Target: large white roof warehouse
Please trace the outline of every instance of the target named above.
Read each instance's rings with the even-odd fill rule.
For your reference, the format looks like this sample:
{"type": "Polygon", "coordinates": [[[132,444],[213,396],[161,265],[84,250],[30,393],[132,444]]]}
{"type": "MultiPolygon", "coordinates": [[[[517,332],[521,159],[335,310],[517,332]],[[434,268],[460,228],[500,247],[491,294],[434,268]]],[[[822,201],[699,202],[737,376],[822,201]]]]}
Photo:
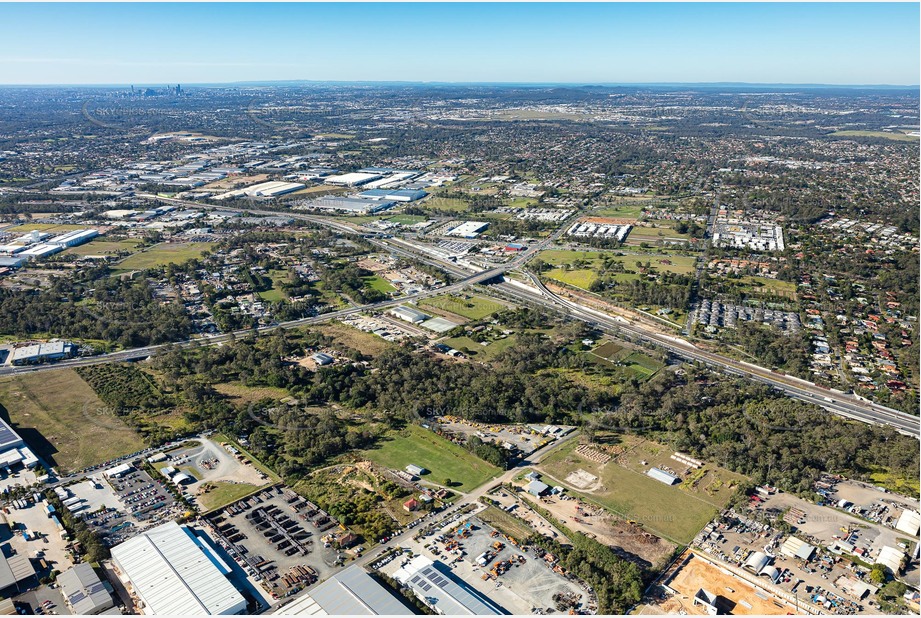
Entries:
{"type": "Polygon", "coordinates": [[[120,577],[138,603],[139,608],[145,615],[221,615],[238,614],[246,611],[246,601],[226,577],[230,569],[192,529],[173,522],[169,522],[145,532],[113,548],[111,554],[120,577]]]}

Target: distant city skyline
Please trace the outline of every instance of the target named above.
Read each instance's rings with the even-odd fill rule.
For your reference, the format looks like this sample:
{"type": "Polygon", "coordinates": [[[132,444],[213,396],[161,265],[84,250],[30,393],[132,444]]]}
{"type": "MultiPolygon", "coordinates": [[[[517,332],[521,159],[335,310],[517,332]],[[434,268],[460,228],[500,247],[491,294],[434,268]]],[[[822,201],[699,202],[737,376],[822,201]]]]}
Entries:
{"type": "Polygon", "coordinates": [[[442,4],[429,3],[189,4],[29,4],[0,4],[0,20],[8,25],[0,58],[0,85],[101,85],[194,84],[287,81],[626,84],[704,83],[870,85],[918,85],[921,77],[918,3],[614,3],[610,4],[504,3],[442,4]]]}

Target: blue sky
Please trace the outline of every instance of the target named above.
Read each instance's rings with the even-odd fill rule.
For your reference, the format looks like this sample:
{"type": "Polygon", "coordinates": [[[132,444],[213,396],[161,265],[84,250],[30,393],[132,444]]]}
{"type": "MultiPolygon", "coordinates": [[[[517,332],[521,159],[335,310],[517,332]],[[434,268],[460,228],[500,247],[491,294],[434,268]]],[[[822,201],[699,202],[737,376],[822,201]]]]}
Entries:
{"type": "Polygon", "coordinates": [[[757,3],[669,4],[665,3],[561,4],[550,3],[394,4],[234,4],[44,4],[0,4],[0,23],[5,24],[0,54],[0,84],[122,84],[209,83],[261,80],[638,83],[645,82],[717,82],[861,84],[919,84],[919,3],[757,3]]]}

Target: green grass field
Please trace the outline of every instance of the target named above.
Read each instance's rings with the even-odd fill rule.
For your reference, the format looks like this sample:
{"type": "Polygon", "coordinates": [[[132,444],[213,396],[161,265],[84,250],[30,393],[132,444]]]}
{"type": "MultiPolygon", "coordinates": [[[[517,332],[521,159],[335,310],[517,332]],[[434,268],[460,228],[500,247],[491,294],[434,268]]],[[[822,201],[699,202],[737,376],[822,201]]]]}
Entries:
{"type": "Polygon", "coordinates": [[[629,245],[637,245],[642,242],[653,244],[659,241],[690,241],[690,235],[680,233],[671,228],[662,228],[638,225],[633,227],[630,231],[625,242],[629,245]]]}
{"type": "Polygon", "coordinates": [[[591,269],[565,270],[558,268],[543,273],[547,277],[559,281],[566,284],[586,290],[588,290],[591,285],[598,277],[595,271],[591,269]]]}
{"type": "Polygon", "coordinates": [[[388,218],[387,221],[388,221],[402,225],[413,225],[427,220],[426,217],[419,215],[412,215],[400,214],[388,218]]]}
{"type": "Polygon", "coordinates": [[[273,302],[278,302],[282,301],[286,298],[284,292],[279,289],[273,288],[265,291],[258,292],[258,296],[262,299],[266,301],[273,302]]]}
{"type": "Polygon", "coordinates": [[[376,275],[363,277],[366,286],[385,294],[396,291],[396,288],[389,282],[381,277],[376,275]]]}
{"type": "Polygon", "coordinates": [[[88,243],[78,246],[66,249],[63,253],[66,255],[76,255],[80,256],[93,255],[113,255],[122,252],[134,252],[141,241],[129,239],[119,241],[95,240],[88,243]]]}
{"type": "Polygon", "coordinates": [[[643,199],[638,199],[634,201],[614,204],[591,211],[592,216],[599,216],[617,218],[631,220],[637,220],[642,216],[644,205],[649,200],[643,199]]]}
{"type": "Polygon", "coordinates": [[[420,301],[419,306],[438,309],[466,318],[474,320],[482,319],[504,309],[505,305],[496,301],[479,296],[467,295],[462,296],[449,294],[430,298],[420,301]]]}
{"type": "Polygon", "coordinates": [[[214,385],[214,389],[219,393],[238,402],[255,402],[265,398],[280,400],[287,397],[291,394],[285,389],[276,387],[253,387],[247,386],[239,382],[227,382],[214,385]]]}
{"type": "Polygon", "coordinates": [[[909,135],[899,132],[873,131],[849,130],[832,132],[829,136],[836,137],[868,137],[881,138],[898,141],[919,141],[919,137],[909,135]]]}
{"type": "Polygon", "coordinates": [[[140,270],[161,266],[171,263],[180,264],[194,258],[200,257],[204,251],[209,251],[215,243],[163,243],[130,256],[117,264],[117,270],[123,271],[140,270]]]}
{"type": "Polygon", "coordinates": [[[331,322],[309,328],[333,338],[335,346],[344,346],[356,350],[373,357],[377,356],[386,350],[396,345],[372,333],[368,333],[339,322],[331,322]]]}
{"type": "Polygon", "coordinates": [[[599,490],[575,492],[613,512],[624,519],[636,521],[653,533],[675,543],[686,544],[719,512],[723,501],[718,502],[707,499],[676,486],[670,487],[640,472],[629,469],[613,462],[601,465],[573,452],[578,444],[574,441],[552,453],[537,468],[551,477],[553,481],[544,479],[550,485],[559,481],[566,487],[565,479],[571,473],[581,469],[599,477],[602,486],[599,490]]]}
{"type": "Polygon", "coordinates": [[[70,231],[82,229],[86,229],[87,226],[70,224],[55,224],[33,223],[24,223],[6,228],[4,231],[22,234],[34,231],[39,231],[53,233],[64,233],[70,231]]]}
{"type": "Polygon", "coordinates": [[[738,280],[745,291],[756,294],[760,293],[772,295],[783,296],[792,299],[796,299],[796,283],[784,281],[769,278],[752,276],[745,276],[738,280]]]}
{"type": "Polygon", "coordinates": [[[120,419],[112,414],[87,383],[72,369],[51,371],[0,378],[0,414],[11,421],[16,430],[36,453],[47,462],[63,471],[73,471],[143,449],[145,445],[141,437],[120,419]]]}
{"type": "Polygon", "coordinates": [[[197,498],[205,512],[210,511],[223,507],[261,489],[261,487],[246,483],[231,483],[223,481],[215,481],[210,483],[215,487],[211,491],[198,495],[197,498]]]}
{"type": "Polygon", "coordinates": [[[487,346],[482,345],[465,336],[455,337],[443,340],[443,343],[465,353],[468,357],[483,360],[492,360],[506,349],[514,344],[518,337],[513,334],[505,338],[493,341],[487,346]]]}
{"type": "Polygon", "coordinates": [[[464,212],[469,209],[469,204],[465,200],[454,198],[446,198],[434,196],[420,203],[420,207],[430,210],[441,211],[451,211],[464,212]]]}
{"type": "Polygon", "coordinates": [[[498,468],[478,458],[460,446],[448,441],[421,427],[411,424],[403,431],[389,434],[382,439],[378,447],[362,451],[362,456],[381,466],[400,471],[410,464],[422,466],[430,471],[423,479],[443,486],[446,479],[451,479],[454,488],[463,491],[470,491],[501,472],[498,468]]]}

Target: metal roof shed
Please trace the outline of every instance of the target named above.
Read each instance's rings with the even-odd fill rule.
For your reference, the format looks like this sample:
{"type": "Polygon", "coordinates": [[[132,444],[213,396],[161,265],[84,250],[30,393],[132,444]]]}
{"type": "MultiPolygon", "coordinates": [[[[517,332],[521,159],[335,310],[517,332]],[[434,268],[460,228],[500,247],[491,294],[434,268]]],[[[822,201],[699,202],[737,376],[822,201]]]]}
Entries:
{"type": "Polygon", "coordinates": [[[298,597],[294,602],[281,608],[272,614],[280,615],[414,615],[411,611],[359,566],[354,565],[337,574],[298,597]]]}
{"type": "Polygon", "coordinates": [[[681,481],[678,477],[672,474],[658,468],[651,468],[647,471],[647,475],[655,479],[668,485],[673,485],[681,481]]]}

